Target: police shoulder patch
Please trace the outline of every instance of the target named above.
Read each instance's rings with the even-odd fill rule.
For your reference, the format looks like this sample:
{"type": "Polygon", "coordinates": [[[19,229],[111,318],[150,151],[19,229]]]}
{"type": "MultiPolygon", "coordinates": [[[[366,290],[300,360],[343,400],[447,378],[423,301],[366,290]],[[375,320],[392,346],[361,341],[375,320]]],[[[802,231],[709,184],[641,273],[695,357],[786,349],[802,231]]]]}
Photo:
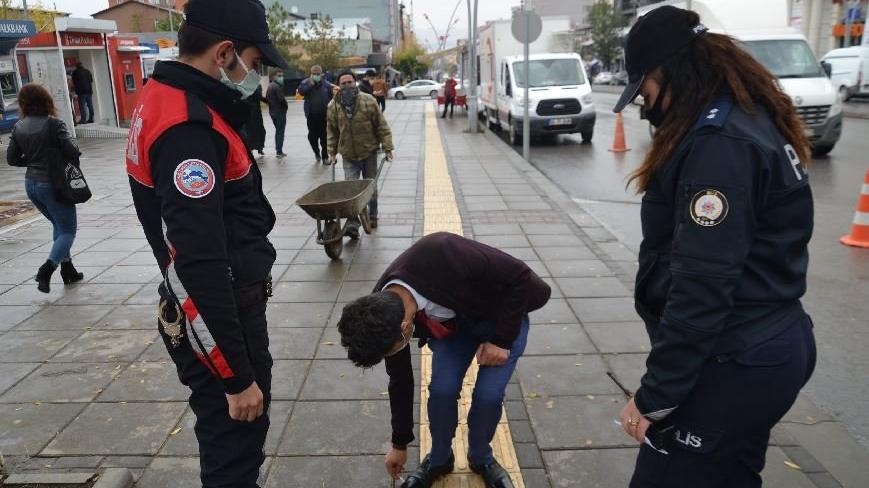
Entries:
{"type": "Polygon", "coordinates": [[[213,189],[215,185],[215,174],[211,166],[199,159],[188,159],[181,162],[176,168],[174,172],[174,183],[179,192],[184,195],[191,198],[201,198],[207,196],[213,189]]]}
{"type": "Polygon", "coordinates": [[[690,203],[689,212],[692,220],[697,224],[704,227],[712,227],[717,225],[724,221],[727,216],[729,209],[728,201],[724,194],[718,190],[710,189],[704,189],[694,195],[690,203]]]}

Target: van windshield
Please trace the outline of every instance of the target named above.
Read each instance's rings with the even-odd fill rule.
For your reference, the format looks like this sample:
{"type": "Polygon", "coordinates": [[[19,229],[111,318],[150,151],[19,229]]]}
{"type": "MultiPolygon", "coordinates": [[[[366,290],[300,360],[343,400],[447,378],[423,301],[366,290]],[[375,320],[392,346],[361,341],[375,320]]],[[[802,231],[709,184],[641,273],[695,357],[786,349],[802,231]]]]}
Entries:
{"type": "Polygon", "coordinates": [[[806,42],[800,39],[785,39],[783,40],[761,40],[745,41],[744,45],[747,51],[751,54],[778,78],[812,78],[826,76],[806,42]]]}
{"type": "MultiPolygon", "coordinates": [[[[577,59],[547,59],[543,60],[529,60],[529,88],[535,88],[555,86],[580,85],[585,83],[585,79],[581,65],[577,59]]],[[[515,75],[515,83],[517,87],[524,88],[524,61],[513,62],[513,68],[515,75]]]]}

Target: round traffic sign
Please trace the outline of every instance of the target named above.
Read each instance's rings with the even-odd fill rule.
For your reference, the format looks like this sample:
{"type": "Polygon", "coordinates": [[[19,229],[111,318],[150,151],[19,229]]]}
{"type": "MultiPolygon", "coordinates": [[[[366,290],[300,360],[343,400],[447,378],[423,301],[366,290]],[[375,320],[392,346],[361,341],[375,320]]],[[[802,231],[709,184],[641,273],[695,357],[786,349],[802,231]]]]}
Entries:
{"type": "Polygon", "coordinates": [[[542,21],[539,15],[533,11],[516,10],[512,18],[511,30],[515,39],[520,42],[534,42],[540,35],[542,31],[542,21]]]}

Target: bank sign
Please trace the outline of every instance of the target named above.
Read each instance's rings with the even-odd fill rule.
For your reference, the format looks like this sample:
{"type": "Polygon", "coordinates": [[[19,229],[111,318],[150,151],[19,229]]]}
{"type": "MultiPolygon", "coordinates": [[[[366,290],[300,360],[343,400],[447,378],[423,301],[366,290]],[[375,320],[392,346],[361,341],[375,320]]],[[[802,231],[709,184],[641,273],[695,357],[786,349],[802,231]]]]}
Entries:
{"type": "Polygon", "coordinates": [[[35,24],[31,21],[0,20],[0,38],[19,38],[32,36],[37,34],[35,24]]]}

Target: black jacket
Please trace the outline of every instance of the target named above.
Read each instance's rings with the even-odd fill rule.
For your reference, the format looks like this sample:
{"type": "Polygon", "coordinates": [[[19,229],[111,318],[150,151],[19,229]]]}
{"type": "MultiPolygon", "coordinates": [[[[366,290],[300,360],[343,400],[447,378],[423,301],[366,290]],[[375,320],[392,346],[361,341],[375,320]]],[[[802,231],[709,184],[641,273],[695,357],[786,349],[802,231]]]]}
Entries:
{"type": "Polygon", "coordinates": [[[208,330],[234,373],[233,377],[222,381],[227,393],[238,393],[251,385],[253,378],[247,347],[244,341],[236,303],[236,290],[263,283],[268,277],[277,253],[266,237],[274,226],[275,216],[262,190],[262,177],[256,164],[251,164],[250,171],[240,179],[224,182],[224,162],[227,158],[228,141],[211,127],[211,116],[204,104],[216,111],[237,133],[248,119],[251,107],[235,91],[191,67],[178,62],[160,62],[155,69],[152,79],[187,92],[188,112],[193,120],[173,126],[156,139],[149,149],[154,188],[143,185],[133,178],[129,179],[137,214],[160,267],[165,274],[170,258],[162,227],[166,226],[166,237],[175,247],[174,268],[187,294],[193,301],[208,330]],[[189,159],[206,162],[214,171],[215,186],[207,196],[194,199],[182,194],[176,185],[174,176],[178,166],[189,159]]]}
{"type": "Polygon", "coordinates": [[[281,85],[273,81],[268,86],[265,98],[269,108],[270,115],[276,115],[285,114],[288,109],[288,103],[285,98],[284,89],[281,85]]]}
{"type": "Polygon", "coordinates": [[[50,181],[49,166],[60,158],[67,160],[76,160],[80,155],[80,151],[64,122],[60,119],[45,117],[25,117],[17,122],[13,128],[7,152],[7,161],[10,166],[27,167],[26,178],[41,181],[50,181]]]}
{"type": "Polygon", "coordinates": [[[373,96],[373,86],[368,80],[363,78],[360,82],[359,81],[358,87],[360,91],[368,94],[373,96]]]}
{"type": "MultiPolygon", "coordinates": [[[[388,282],[397,279],[406,283],[424,297],[440,305],[451,309],[459,316],[472,322],[486,321],[494,324],[493,330],[483,331],[492,338],[488,341],[504,349],[510,349],[519,332],[524,316],[546,304],[551,294],[551,288],[523,262],[497,249],[457,235],[443,232],[425,236],[399,256],[386,270],[373,290],[380,291],[388,282]]],[[[414,382],[409,345],[396,355],[386,358],[385,363],[389,378],[389,390],[393,432],[392,442],[397,445],[405,445],[412,441],[414,382]]],[[[425,327],[415,327],[415,334],[424,333],[425,327]]],[[[466,322],[459,319],[456,324],[460,327],[466,322]]]]}
{"type": "Polygon", "coordinates": [[[83,67],[77,67],[72,73],[72,77],[75,93],[80,95],[93,93],[93,77],[90,71],[83,67]]]}
{"type": "Polygon", "coordinates": [[[708,107],[671,157],[653,176],[644,195],[641,209],[643,233],[635,293],[636,309],[645,321],[652,345],[645,374],[635,398],[639,410],[652,421],[662,419],[681,404],[693,388],[705,362],[711,358],[724,361],[745,350],[776,335],[805,316],[799,300],[805,291],[808,260],[807,246],[813,229],[813,202],[805,166],[762,108],[754,115],[747,113],[725,96],[708,107]]]}
{"type": "Polygon", "coordinates": [[[243,127],[243,132],[246,139],[251,150],[260,150],[264,149],[266,134],[263,120],[261,103],[266,102],[266,100],[263,96],[262,88],[258,87],[256,91],[247,100],[250,106],[250,115],[248,120],[243,127]]]}

